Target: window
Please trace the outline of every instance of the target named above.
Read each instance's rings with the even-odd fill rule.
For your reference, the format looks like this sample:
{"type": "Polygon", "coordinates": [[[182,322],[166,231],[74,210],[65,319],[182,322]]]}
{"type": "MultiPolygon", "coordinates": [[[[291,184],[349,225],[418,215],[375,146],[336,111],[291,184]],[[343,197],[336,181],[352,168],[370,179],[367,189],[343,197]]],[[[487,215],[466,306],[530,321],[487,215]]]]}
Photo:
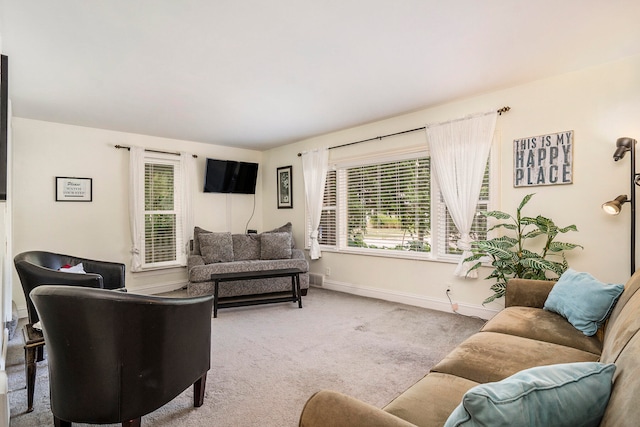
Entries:
{"type": "Polygon", "coordinates": [[[183,193],[184,170],[180,156],[150,152],[145,152],[140,157],[135,175],[139,188],[133,193],[138,195],[135,214],[138,232],[136,238],[135,247],[139,253],[138,262],[132,262],[133,272],[148,269],[175,267],[186,264],[186,257],[183,249],[185,240],[183,211],[185,211],[183,193]]]}
{"type": "MultiPolygon", "coordinates": [[[[431,180],[430,158],[425,152],[402,156],[396,159],[389,158],[359,163],[339,164],[327,173],[319,234],[319,242],[325,249],[392,256],[429,259],[457,260],[462,252],[455,246],[460,234],[449,214],[435,182],[431,180]]],[[[488,162],[471,235],[477,239],[486,238],[487,221],[482,212],[488,211],[490,204],[490,168],[488,162]]]]}

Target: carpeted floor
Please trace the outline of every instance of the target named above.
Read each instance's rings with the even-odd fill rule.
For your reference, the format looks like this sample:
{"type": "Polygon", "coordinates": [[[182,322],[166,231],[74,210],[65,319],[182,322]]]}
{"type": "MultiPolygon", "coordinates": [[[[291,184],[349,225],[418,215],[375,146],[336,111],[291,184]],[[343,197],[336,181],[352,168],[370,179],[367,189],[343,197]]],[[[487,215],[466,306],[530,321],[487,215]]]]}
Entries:
{"type": "MultiPolygon", "coordinates": [[[[148,426],[295,427],[306,400],[315,392],[325,388],[340,391],[381,408],[426,374],[431,367],[459,343],[482,327],[482,320],[315,288],[311,288],[300,309],[294,304],[277,304],[219,310],[218,319],[212,319],[212,359],[207,381],[204,407],[193,408],[191,387],[165,406],[142,418],[142,424],[148,426]]],[[[49,405],[47,361],[39,362],[35,394],[35,410],[27,414],[22,334],[18,332],[9,343],[7,360],[10,388],[11,426],[53,426],[49,405]]]]}

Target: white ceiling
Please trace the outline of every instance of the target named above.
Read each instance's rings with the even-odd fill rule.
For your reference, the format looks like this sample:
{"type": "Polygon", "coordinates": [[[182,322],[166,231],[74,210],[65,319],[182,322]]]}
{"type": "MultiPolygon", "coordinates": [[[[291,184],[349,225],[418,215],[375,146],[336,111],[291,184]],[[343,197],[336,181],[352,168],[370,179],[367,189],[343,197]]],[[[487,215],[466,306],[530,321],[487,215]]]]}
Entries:
{"type": "Polygon", "coordinates": [[[450,101],[531,81],[640,53],[640,0],[631,0],[225,0],[1,0],[2,49],[10,60],[10,87],[14,116],[55,122],[261,150],[450,101]]]}

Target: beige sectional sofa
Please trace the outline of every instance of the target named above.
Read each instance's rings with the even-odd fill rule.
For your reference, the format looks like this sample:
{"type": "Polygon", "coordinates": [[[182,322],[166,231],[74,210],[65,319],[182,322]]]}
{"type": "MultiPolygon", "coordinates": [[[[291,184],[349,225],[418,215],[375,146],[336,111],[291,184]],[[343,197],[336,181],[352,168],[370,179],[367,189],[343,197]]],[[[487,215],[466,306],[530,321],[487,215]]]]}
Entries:
{"type": "MultiPolygon", "coordinates": [[[[481,330],[463,342],[439,363],[422,379],[398,396],[382,409],[334,391],[323,390],[312,396],[305,405],[300,420],[300,427],[332,426],[336,427],[417,426],[444,426],[452,412],[472,408],[472,402],[465,397],[480,389],[493,387],[529,373],[534,373],[563,366],[597,365],[592,363],[578,364],[573,362],[601,362],[612,373],[611,364],[615,364],[615,371],[605,384],[610,394],[597,400],[605,414],[588,425],[615,427],[640,425],[640,290],[640,273],[636,273],[628,282],[605,323],[594,336],[587,336],[561,315],[543,308],[555,282],[514,279],[508,283],[505,302],[506,308],[485,324],[481,330]]],[[[572,425],[560,422],[578,412],[592,409],[574,409],[570,405],[595,393],[595,387],[588,385],[586,389],[572,392],[567,396],[554,398],[551,403],[522,416],[526,418],[525,425],[572,425]],[[542,420],[558,408],[563,412],[552,422],[542,420]]],[[[483,424],[472,421],[453,423],[450,419],[447,425],[462,426],[489,425],[520,425],[514,420],[505,423],[496,417],[493,422],[483,424]]],[[[523,388],[534,382],[531,376],[526,377],[523,388]]],[[[569,298],[570,305],[577,302],[581,297],[569,298]]],[[[570,381],[566,386],[582,385],[570,381]]]]}
{"type": "MultiPolygon", "coordinates": [[[[188,258],[188,275],[187,292],[189,296],[214,295],[214,283],[211,279],[211,275],[221,273],[252,272],[270,270],[296,268],[301,270],[300,279],[301,294],[306,295],[309,286],[308,263],[303,251],[295,247],[291,224],[287,223],[283,226],[273,230],[259,234],[236,234],[207,231],[199,227],[195,227],[191,253],[188,258]]],[[[224,283],[220,283],[219,298],[235,297],[291,291],[291,279],[287,277],[245,280],[224,283]]]]}

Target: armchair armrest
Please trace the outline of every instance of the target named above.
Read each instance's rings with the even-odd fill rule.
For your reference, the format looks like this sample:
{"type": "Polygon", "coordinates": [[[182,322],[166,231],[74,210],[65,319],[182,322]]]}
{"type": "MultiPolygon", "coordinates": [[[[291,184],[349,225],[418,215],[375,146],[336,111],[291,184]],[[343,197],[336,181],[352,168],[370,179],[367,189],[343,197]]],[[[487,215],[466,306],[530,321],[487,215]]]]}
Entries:
{"type": "Polygon", "coordinates": [[[555,284],[555,281],[524,279],[515,278],[508,281],[505,296],[505,307],[517,306],[521,306],[537,308],[543,308],[545,302],[549,293],[555,284]]]}
{"type": "Polygon", "coordinates": [[[108,289],[120,289],[125,287],[125,265],[121,263],[83,259],[79,259],[82,263],[84,268],[87,273],[94,273],[102,276],[103,288],[108,289]]]}
{"type": "Polygon", "coordinates": [[[324,390],[313,395],[304,406],[298,427],[324,427],[328,426],[337,427],[416,427],[414,425],[380,409],[356,399],[334,391],[324,390]]]}

